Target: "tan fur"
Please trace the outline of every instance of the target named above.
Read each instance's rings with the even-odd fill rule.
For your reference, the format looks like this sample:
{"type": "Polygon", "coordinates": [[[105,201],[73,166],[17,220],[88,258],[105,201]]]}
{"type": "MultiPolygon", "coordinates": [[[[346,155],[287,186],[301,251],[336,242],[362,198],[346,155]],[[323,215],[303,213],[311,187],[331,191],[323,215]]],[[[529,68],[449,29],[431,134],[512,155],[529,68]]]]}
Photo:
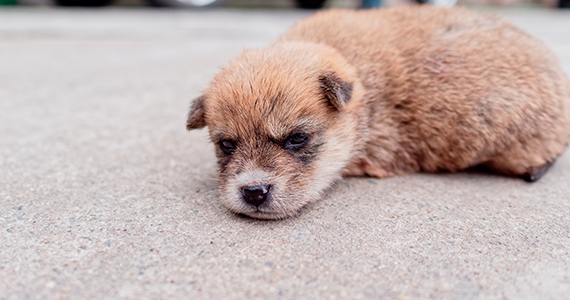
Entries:
{"type": "Polygon", "coordinates": [[[247,51],[224,68],[214,79],[201,100],[194,104],[188,122],[189,129],[208,125],[214,145],[224,138],[236,141],[236,152],[228,157],[217,147],[220,170],[220,195],[226,206],[233,211],[260,218],[280,218],[294,213],[308,202],[318,198],[320,193],[341,175],[383,177],[418,172],[455,171],[478,165],[485,165],[501,174],[516,175],[531,174],[542,166],[555,160],[565,147],[570,135],[570,83],[563,73],[555,56],[537,40],[501,19],[459,8],[445,9],[424,6],[362,11],[335,10],[318,13],[300,22],[271,46],[260,50],[247,51]],[[310,146],[317,152],[308,164],[282,148],[281,141],[298,128],[311,134],[310,146]],[[261,183],[273,186],[268,203],[256,208],[241,202],[240,186],[261,183]],[[338,89],[323,87],[322,78],[341,81],[338,89]],[[345,104],[340,99],[350,87],[350,100],[345,104]]]}

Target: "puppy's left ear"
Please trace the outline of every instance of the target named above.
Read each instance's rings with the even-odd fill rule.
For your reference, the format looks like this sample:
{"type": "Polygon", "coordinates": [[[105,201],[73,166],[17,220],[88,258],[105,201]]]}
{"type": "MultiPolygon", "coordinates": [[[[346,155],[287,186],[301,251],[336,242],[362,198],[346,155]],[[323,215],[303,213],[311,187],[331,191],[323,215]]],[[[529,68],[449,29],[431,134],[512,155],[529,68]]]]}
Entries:
{"type": "Polygon", "coordinates": [[[201,128],[207,125],[205,121],[204,113],[204,104],[205,96],[202,95],[194,100],[190,108],[188,115],[186,126],[187,130],[198,129],[196,128],[201,128]]]}
{"type": "Polygon", "coordinates": [[[319,79],[324,96],[336,109],[340,110],[346,106],[350,99],[352,95],[353,84],[349,82],[345,81],[341,78],[334,72],[330,72],[323,75],[319,79]]]}

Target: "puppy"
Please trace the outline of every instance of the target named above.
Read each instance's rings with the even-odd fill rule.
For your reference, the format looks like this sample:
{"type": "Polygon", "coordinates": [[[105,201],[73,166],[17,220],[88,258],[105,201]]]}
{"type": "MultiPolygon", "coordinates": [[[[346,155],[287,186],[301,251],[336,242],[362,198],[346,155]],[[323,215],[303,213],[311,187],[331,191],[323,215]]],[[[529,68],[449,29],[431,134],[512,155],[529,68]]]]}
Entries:
{"type": "Polygon", "coordinates": [[[481,164],[501,174],[521,177],[528,181],[537,180],[564,149],[570,135],[570,85],[553,54],[540,42],[514,26],[498,18],[458,8],[447,9],[423,6],[361,11],[332,10],[318,13],[302,21],[266,49],[247,51],[232,61],[217,74],[202,96],[195,100],[188,115],[187,130],[207,126],[218,158],[221,200],[233,212],[263,219],[277,219],[292,215],[309,202],[318,198],[322,192],[341,176],[372,176],[380,178],[417,172],[456,171],[481,164]]]}

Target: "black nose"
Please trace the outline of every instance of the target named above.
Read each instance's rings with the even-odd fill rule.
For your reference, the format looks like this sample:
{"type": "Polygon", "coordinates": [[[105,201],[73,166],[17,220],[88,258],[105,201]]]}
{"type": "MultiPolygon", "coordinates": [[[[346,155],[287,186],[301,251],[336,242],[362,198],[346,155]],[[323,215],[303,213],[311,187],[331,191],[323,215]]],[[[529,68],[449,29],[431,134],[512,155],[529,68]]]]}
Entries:
{"type": "Polygon", "coordinates": [[[244,200],[247,203],[255,206],[259,206],[267,200],[267,196],[269,192],[271,186],[263,185],[254,185],[252,186],[245,186],[241,188],[241,192],[244,200]]]}

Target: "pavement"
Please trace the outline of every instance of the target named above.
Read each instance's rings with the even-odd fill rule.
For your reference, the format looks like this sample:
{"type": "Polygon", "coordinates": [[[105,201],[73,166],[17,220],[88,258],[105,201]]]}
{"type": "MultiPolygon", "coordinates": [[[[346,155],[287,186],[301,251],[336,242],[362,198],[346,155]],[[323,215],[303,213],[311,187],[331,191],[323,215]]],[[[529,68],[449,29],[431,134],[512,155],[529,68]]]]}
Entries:
{"type": "MultiPolygon", "coordinates": [[[[191,99],[197,96],[219,67],[246,48],[263,47],[308,13],[294,10],[229,10],[75,9],[59,10],[44,8],[0,9],[0,236],[0,299],[469,299],[569,299],[570,288],[570,149],[563,154],[545,177],[535,183],[478,172],[450,174],[417,174],[386,179],[348,178],[338,182],[323,199],[306,207],[297,217],[276,221],[261,221],[231,214],[221,205],[216,193],[216,167],[212,144],[208,142],[206,130],[185,132],[185,115],[191,99]]],[[[566,72],[570,75],[570,11],[521,8],[513,9],[485,9],[509,19],[548,44],[560,58],[566,72]]]]}

